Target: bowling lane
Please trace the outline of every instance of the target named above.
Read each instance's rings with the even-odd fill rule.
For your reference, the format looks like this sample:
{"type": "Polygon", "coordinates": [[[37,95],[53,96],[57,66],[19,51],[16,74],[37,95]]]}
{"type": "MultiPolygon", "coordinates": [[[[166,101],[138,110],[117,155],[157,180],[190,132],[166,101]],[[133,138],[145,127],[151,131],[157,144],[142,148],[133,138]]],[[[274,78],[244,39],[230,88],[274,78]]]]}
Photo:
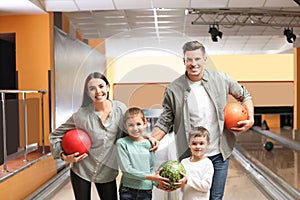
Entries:
{"type": "MultiPolygon", "coordinates": [[[[289,145],[284,145],[254,131],[252,130],[238,136],[237,137],[237,149],[246,150],[244,154],[248,159],[253,160],[257,163],[262,163],[261,167],[271,171],[273,173],[282,181],[282,185],[286,183],[293,188],[298,192],[300,191],[300,178],[299,174],[300,158],[300,152],[292,149],[287,146],[289,145]]],[[[291,129],[287,128],[282,128],[280,129],[273,129],[269,131],[273,133],[283,137],[284,139],[288,139],[297,145],[299,141],[299,136],[294,133],[291,129]]]]}
{"type": "MultiPolygon", "coordinates": [[[[224,200],[234,200],[238,199],[249,200],[255,199],[264,200],[268,199],[258,186],[256,186],[252,181],[249,175],[240,164],[233,156],[229,163],[229,169],[225,189],[224,200]]],[[[161,141],[161,145],[157,152],[157,167],[166,160],[174,159],[174,153],[176,152],[174,142],[174,134],[170,133],[161,141]]],[[[69,180],[67,184],[63,184],[59,186],[58,190],[52,190],[56,191],[49,195],[51,200],[70,199],[74,199],[72,188],[70,181],[69,180]]],[[[158,189],[154,188],[153,191],[153,200],[177,200],[180,195],[178,190],[174,192],[170,193],[164,192],[158,189]]],[[[93,184],[92,191],[92,200],[99,200],[96,190],[93,184]]],[[[120,181],[121,173],[120,173],[117,180],[118,186],[120,181]]],[[[50,184],[53,185],[58,185],[56,184],[50,184]]]]}
{"type": "MultiPolygon", "coordinates": [[[[229,163],[229,169],[226,184],[224,196],[223,200],[254,200],[252,199],[266,200],[268,199],[251,180],[240,164],[232,157],[229,163]]],[[[54,200],[63,200],[67,199],[69,200],[74,199],[72,188],[70,181],[65,184],[61,184],[60,189],[51,194],[45,199],[54,200]]],[[[153,200],[178,200],[178,197],[174,199],[174,194],[167,193],[155,188],[153,190],[153,200]]],[[[97,192],[94,184],[92,184],[92,195],[91,200],[100,200],[97,194],[97,192]]],[[[120,173],[117,180],[118,186],[120,179],[121,175],[120,173]]]]}

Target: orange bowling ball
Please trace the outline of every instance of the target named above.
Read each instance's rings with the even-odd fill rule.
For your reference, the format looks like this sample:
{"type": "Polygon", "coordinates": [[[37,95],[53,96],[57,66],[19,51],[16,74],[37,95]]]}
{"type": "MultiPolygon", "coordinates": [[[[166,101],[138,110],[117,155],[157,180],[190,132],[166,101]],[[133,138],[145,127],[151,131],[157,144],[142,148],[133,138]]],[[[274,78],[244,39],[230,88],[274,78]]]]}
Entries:
{"type": "Polygon", "coordinates": [[[79,152],[79,156],[85,153],[88,153],[90,149],[91,145],[91,142],[88,134],[82,130],[78,129],[73,129],[68,131],[67,131],[62,140],[62,148],[65,154],[70,155],[68,154],[73,154],[77,152],[79,152]]]}
{"type": "Polygon", "coordinates": [[[240,126],[236,123],[240,121],[246,120],[248,119],[248,115],[246,109],[239,103],[229,103],[225,106],[224,110],[225,124],[225,128],[229,129],[229,130],[234,127],[238,127],[240,126]]]}

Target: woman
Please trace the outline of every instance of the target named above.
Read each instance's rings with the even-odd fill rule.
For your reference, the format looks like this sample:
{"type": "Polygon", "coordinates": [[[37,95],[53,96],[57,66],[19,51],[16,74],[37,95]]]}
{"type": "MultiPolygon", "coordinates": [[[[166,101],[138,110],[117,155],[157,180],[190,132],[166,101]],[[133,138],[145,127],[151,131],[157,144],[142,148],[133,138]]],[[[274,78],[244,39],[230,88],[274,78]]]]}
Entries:
{"type": "Polygon", "coordinates": [[[117,191],[116,178],[118,174],[118,170],[115,141],[122,136],[122,125],[124,113],[127,110],[126,105],[118,101],[109,100],[109,93],[110,85],[105,76],[97,72],[89,74],[85,81],[82,104],[78,111],[71,116],[67,121],[50,134],[51,153],[55,159],[61,159],[69,163],[72,163],[71,172],[71,181],[74,193],[76,199],[81,199],[86,200],[91,198],[91,182],[95,183],[100,199],[117,200],[117,191]],[[91,140],[91,148],[88,154],[83,154],[79,156],[79,153],[75,153],[67,156],[63,151],[61,144],[62,139],[66,132],[74,128],[84,130],[89,136],[91,140]]]}

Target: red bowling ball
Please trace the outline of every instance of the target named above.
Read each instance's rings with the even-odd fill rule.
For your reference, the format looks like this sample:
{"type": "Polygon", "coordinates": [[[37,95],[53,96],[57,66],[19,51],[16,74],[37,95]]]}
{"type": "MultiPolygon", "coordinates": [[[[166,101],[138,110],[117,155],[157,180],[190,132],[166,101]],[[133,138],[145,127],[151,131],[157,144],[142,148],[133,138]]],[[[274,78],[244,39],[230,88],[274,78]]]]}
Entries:
{"type": "Polygon", "coordinates": [[[240,126],[236,123],[240,121],[246,120],[248,119],[248,115],[246,109],[239,103],[229,103],[225,106],[224,110],[225,124],[225,128],[229,129],[229,130],[234,127],[238,127],[240,126]]]}
{"type": "Polygon", "coordinates": [[[75,154],[73,153],[79,152],[79,155],[90,152],[89,151],[91,146],[91,142],[89,137],[87,133],[86,134],[83,130],[77,129],[71,129],[73,130],[69,130],[65,135],[62,140],[62,148],[65,154],[69,155],[70,154],[75,154]]]}

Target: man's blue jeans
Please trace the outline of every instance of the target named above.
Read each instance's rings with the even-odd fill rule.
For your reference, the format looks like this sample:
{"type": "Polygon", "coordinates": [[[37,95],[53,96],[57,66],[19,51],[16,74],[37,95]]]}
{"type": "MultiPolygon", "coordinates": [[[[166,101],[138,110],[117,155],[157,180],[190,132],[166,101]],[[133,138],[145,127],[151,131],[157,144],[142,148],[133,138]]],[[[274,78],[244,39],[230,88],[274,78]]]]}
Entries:
{"type": "Polygon", "coordinates": [[[214,168],[214,172],[212,185],[210,191],[210,200],[222,200],[224,192],[225,185],[227,176],[229,160],[229,158],[227,158],[224,162],[221,154],[217,154],[217,155],[209,157],[208,158],[212,161],[214,168]]]}

